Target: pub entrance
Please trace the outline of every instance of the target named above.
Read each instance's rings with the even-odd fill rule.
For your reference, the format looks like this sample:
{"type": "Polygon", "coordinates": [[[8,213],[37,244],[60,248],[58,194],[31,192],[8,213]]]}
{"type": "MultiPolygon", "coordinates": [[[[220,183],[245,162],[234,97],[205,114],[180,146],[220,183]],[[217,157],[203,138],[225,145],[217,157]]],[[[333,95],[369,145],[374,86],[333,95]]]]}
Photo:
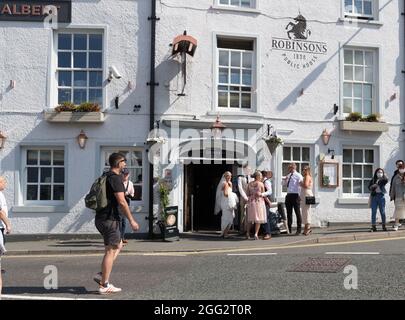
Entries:
{"type": "Polygon", "coordinates": [[[214,215],[215,199],[217,186],[222,176],[225,171],[230,171],[234,178],[237,173],[237,165],[224,162],[220,164],[193,164],[185,165],[184,204],[184,231],[219,231],[221,228],[221,215],[214,215]]]}

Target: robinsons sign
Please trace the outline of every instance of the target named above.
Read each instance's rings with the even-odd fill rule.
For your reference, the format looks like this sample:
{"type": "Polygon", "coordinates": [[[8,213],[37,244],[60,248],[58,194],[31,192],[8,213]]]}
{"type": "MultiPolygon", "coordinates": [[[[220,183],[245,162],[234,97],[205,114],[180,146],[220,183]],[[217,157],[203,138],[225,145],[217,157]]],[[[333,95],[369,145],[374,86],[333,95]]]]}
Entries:
{"type": "Polygon", "coordinates": [[[288,64],[291,68],[299,70],[302,69],[306,69],[312,66],[317,62],[320,55],[326,55],[328,50],[327,44],[323,42],[311,41],[308,40],[312,33],[310,29],[307,28],[307,21],[301,14],[295,18],[293,22],[288,23],[285,28],[287,31],[287,38],[282,38],[272,37],[272,49],[275,50],[285,51],[282,55],[284,62],[288,64]]]}

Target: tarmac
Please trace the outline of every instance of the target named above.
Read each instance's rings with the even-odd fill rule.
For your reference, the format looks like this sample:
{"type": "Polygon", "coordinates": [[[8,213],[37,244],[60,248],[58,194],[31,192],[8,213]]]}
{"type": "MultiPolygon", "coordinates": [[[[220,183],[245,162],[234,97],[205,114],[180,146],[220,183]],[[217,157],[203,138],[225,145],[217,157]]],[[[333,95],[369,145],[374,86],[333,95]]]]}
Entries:
{"type": "MultiPolygon", "coordinates": [[[[370,224],[351,224],[349,225],[338,225],[319,228],[314,228],[311,234],[307,236],[282,234],[277,236],[273,235],[270,240],[248,240],[236,232],[231,232],[231,237],[227,239],[219,238],[220,232],[207,232],[181,233],[179,237],[166,241],[159,239],[134,238],[137,234],[128,234],[128,242],[123,249],[121,253],[169,255],[185,253],[211,253],[227,251],[247,251],[251,250],[284,248],[294,246],[298,246],[354,242],[375,240],[405,238],[405,225],[397,231],[392,231],[392,226],[388,223],[386,232],[381,230],[381,226],[377,226],[378,232],[370,232],[370,224]]],[[[72,255],[103,254],[104,246],[101,237],[97,234],[28,235],[17,235],[6,236],[7,256],[14,256],[31,255],[35,256],[46,255],[72,255]]]]}

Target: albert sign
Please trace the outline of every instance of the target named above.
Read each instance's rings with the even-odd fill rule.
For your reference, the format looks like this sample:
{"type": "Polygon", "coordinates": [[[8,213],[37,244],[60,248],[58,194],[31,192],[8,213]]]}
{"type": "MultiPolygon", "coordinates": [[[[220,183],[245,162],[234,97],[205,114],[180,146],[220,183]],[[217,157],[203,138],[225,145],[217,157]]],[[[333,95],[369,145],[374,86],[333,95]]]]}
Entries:
{"type": "Polygon", "coordinates": [[[71,23],[71,0],[48,1],[34,0],[26,0],[4,1],[0,0],[0,21],[18,21],[43,22],[47,14],[45,8],[50,5],[57,7],[58,22],[63,23],[71,23]]]}

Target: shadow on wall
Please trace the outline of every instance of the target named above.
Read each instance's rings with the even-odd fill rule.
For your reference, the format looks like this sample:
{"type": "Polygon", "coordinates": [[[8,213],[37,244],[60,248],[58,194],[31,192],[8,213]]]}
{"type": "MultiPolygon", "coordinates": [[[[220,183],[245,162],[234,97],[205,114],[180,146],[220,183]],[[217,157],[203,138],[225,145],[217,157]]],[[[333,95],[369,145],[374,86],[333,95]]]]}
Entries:
{"type": "MultiPolygon", "coordinates": [[[[47,231],[52,232],[63,229],[67,232],[77,232],[88,224],[92,223],[96,233],[93,222],[95,213],[84,207],[84,198],[95,178],[94,173],[94,161],[99,161],[94,150],[84,150],[89,156],[90,163],[78,166],[68,165],[69,170],[65,177],[68,188],[75,192],[66,191],[66,206],[69,211],[62,213],[13,213],[12,207],[24,202],[20,199],[14,199],[15,190],[11,190],[10,217],[21,219],[21,225],[31,225],[37,219],[41,219],[43,224],[47,224],[47,231]],[[76,185],[71,185],[78,179],[77,174],[81,177],[82,181],[76,185]],[[80,210],[75,210],[76,205],[80,210]]],[[[22,178],[20,171],[21,163],[25,159],[21,159],[21,144],[34,145],[38,142],[46,143],[48,139],[53,145],[65,145],[70,159],[73,151],[78,147],[75,138],[82,128],[84,124],[68,123],[49,123],[44,120],[41,112],[33,118],[29,118],[28,125],[34,128],[20,141],[12,142],[12,133],[8,132],[9,139],[6,148],[2,150],[1,171],[6,171],[14,173],[14,181],[9,181],[9,188],[21,188],[22,178]],[[7,148],[8,143],[13,144],[12,148],[7,148]]],[[[150,3],[146,1],[139,1],[137,7],[139,19],[139,28],[136,39],[129,39],[129,41],[137,43],[138,52],[131,54],[137,55],[138,63],[137,73],[130,76],[143,81],[136,84],[132,90],[125,88],[122,94],[130,94],[127,98],[119,104],[119,112],[136,116],[140,114],[133,112],[135,105],[142,104],[142,113],[148,115],[149,106],[147,105],[148,97],[145,93],[148,89],[146,83],[149,76],[149,68],[150,40],[149,23],[147,18],[150,14],[150,3]]],[[[107,129],[108,117],[104,125],[85,123],[89,131],[94,129],[95,134],[99,131],[107,129]]],[[[112,99],[109,103],[113,105],[116,94],[111,92],[112,99]]],[[[107,110],[112,114],[115,110],[115,105],[112,110],[107,110]]]]}
{"type": "MultiPolygon", "coordinates": [[[[24,199],[15,199],[9,204],[10,218],[18,218],[23,226],[33,226],[33,231],[43,227],[37,224],[46,224],[46,228],[47,232],[54,232],[57,230],[62,230],[62,232],[77,232],[85,225],[91,223],[94,218],[94,214],[90,209],[84,208],[79,212],[70,211],[77,205],[84,206],[84,197],[89,190],[94,177],[93,172],[94,164],[92,164],[90,172],[86,166],[73,166],[68,163],[65,166],[65,181],[66,185],[69,189],[65,190],[65,202],[62,206],[70,210],[66,212],[57,212],[47,213],[41,212],[35,213],[13,212],[13,206],[18,206],[24,204],[24,199]],[[83,178],[83,183],[76,183],[75,178],[77,171],[83,178]],[[83,174],[83,170],[90,173],[90,180],[83,174]],[[74,188],[75,192],[69,192],[75,182],[74,188]],[[65,218],[68,225],[63,225],[65,218]]],[[[23,145],[36,147],[38,142],[42,144],[45,149],[49,146],[64,146],[67,153],[67,158],[69,159],[75,148],[79,148],[74,140],[75,135],[81,128],[82,124],[50,124],[44,120],[37,121],[38,118],[34,120],[38,123],[15,147],[11,148],[2,160],[2,171],[6,171],[15,172],[14,180],[8,182],[8,193],[14,195],[19,188],[19,194],[23,194],[22,190],[25,183],[23,175],[19,168],[23,167],[25,160],[22,153],[22,147],[23,145]],[[60,132],[59,137],[48,138],[53,135],[44,136],[44,133],[54,132],[56,129],[60,132]],[[49,139],[50,143],[46,143],[49,139]]],[[[98,126],[95,124],[85,124],[89,127],[98,126]]]]}
{"type": "MultiPolygon", "coordinates": [[[[319,65],[313,70],[292,90],[290,94],[285,97],[279,104],[277,107],[278,110],[282,111],[286,109],[290,106],[296,104],[299,97],[299,93],[302,88],[308,89],[325,70],[328,63],[337,56],[339,55],[340,50],[342,50],[342,47],[338,47],[340,48],[335,52],[324,62],[319,65]]],[[[358,30],[353,33],[353,35],[341,46],[344,46],[357,36],[363,29],[365,27],[359,26],[358,30]]],[[[342,27],[343,22],[338,21],[336,24],[337,27],[342,27]]],[[[330,112],[325,119],[329,119],[334,115],[330,112]]],[[[366,28],[379,28],[376,26],[371,26],[371,25],[366,28]]],[[[384,7],[380,8],[380,11],[387,5],[387,3],[384,7]]],[[[404,39],[401,39],[402,44],[404,39]]]]}
{"type": "MultiPolygon", "coordinates": [[[[405,68],[405,16],[401,15],[399,19],[398,27],[399,29],[398,36],[399,34],[398,44],[399,42],[399,55],[396,61],[396,76],[394,82],[395,86],[399,87],[400,92],[399,96],[400,98],[399,102],[400,118],[400,123],[405,123],[404,108],[403,108],[405,101],[405,90],[404,75],[402,72],[405,68]]],[[[398,152],[395,159],[404,159],[404,137],[405,135],[402,131],[405,127],[401,127],[399,134],[399,147],[398,152]]],[[[405,12],[405,5],[404,1],[398,1],[398,12],[405,12]]]]}
{"type": "MultiPolygon", "coordinates": [[[[149,98],[148,94],[149,90],[149,86],[147,86],[147,82],[149,82],[150,74],[150,21],[147,20],[150,15],[151,6],[149,1],[137,1],[138,28],[135,38],[126,38],[126,41],[136,44],[137,52],[129,51],[127,53],[130,58],[137,57],[136,68],[136,74],[127,75],[131,79],[135,79],[135,83],[132,83],[132,88],[126,87],[120,92],[110,92],[111,100],[107,102],[110,108],[109,111],[112,114],[116,113],[119,114],[131,115],[136,117],[141,115],[145,116],[149,116],[149,98]],[[117,111],[115,104],[115,98],[119,96],[119,108],[117,111]],[[137,111],[135,107],[141,105],[141,109],[137,111]]],[[[125,61],[120,63],[124,69],[125,67],[125,61]]],[[[132,63],[133,59],[129,59],[128,63],[132,63]]],[[[118,81],[127,81],[128,79],[122,79],[118,81]]]]}

